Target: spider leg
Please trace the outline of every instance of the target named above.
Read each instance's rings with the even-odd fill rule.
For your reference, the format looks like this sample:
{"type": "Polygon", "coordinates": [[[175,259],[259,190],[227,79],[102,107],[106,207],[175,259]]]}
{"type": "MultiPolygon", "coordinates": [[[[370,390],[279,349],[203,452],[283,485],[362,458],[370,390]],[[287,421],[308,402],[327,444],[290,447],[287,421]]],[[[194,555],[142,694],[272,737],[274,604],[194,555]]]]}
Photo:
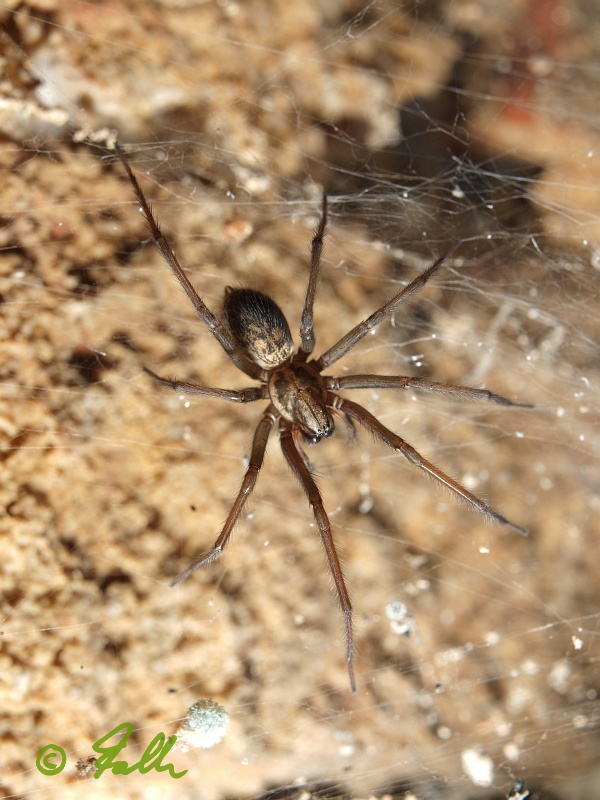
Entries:
{"type": "Polygon", "coordinates": [[[471,493],[464,487],[435,466],[404,440],[387,428],[365,409],[359,405],[330,393],[328,402],[334,407],[347,414],[361,424],[364,428],[396,451],[401,453],[413,464],[424,471],[480,512],[498,524],[509,526],[521,535],[527,536],[528,532],[523,528],[513,523],[489,505],[471,493]]]}
{"type": "Polygon", "coordinates": [[[353,328],[328,350],[315,361],[321,370],[329,366],[341,358],[353,347],[372,329],[378,325],[387,317],[396,311],[403,302],[422,289],[444,262],[450,253],[456,246],[454,245],[441,256],[429,267],[367,318],[353,328]]]}
{"type": "Polygon", "coordinates": [[[299,352],[307,356],[311,354],[314,348],[315,342],[313,313],[316,290],[321,270],[321,255],[323,247],[323,242],[327,221],[327,197],[324,193],[322,200],[322,211],[320,223],[314,235],[311,246],[311,265],[309,278],[301,320],[300,326],[301,346],[299,352]]]}
{"type": "Polygon", "coordinates": [[[302,435],[298,427],[292,426],[292,434],[295,448],[302,459],[308,471],[312,474],[314,473],[314,468],[303,446],[302,440],[302,435]]]}
{"type": "Polygon", "coordinates": [[[260,373],[260,368],[244,359],[240,358],[228,330],[221,322],[209,309],[193,287],[162,232],[122,149],[119,144],[115,141],[115,151],[123,166],[131,183],[155,244],[164,259],[179,282],[195,309],[197,314],[217,340],[232,362],[242,371],[252,377],[258,377],[260,373]]]}
{"type": "Polygon", "coordinates": [[[191,383],[159,376],[149,369],[144,367],[144,371],[159,383],[175,391],[214,397],[233,402],[246,403],[262,399],[269,399],[268,386],[252,387],[237,390],[233,389],[224,389],[202,386],[191,383]]]}
{"type": "Polygon", "coordinates": [[[346,643],[346,655],[347,667],[352,692],[356,694],[356,686],[353,667],[353,628],[351,603],[344,579],[343,573],[332,536],[330,523],[325,510],[320,492],[294,442],[293,431],[293,426],[290,422],[281,419],[280,438],[282,450],[288,463],[298,479],[308,499],[314,515],[327,556],[345,621],[346,643]]]}
{"type": "Polygon", "coordinates": [[[502,405],[532,409],[534,405],[516,402],[485,389],[477,389],[459,385],[440,383],[424,378],[405,376],[382,376],[370,374],[366,375],[351,375],[338,378],[325,376],[324,377],[328,389],[384,388],[401,389],[410,387],[422,391],[444,394],[469,399],[480,399],[502,405]]]}
{"type": "Polygon", "coordinates": [[[269,405],[255,430],[249,463],[240,488],[221,533],[210,550],[195,557],[188,568],[182,572],[171,581],[170,586],[174,586],[185,580],[200,567],[209,564],[218,558],[228,541],[244,506],[254,488],[264,458],[268,437],[277,418],[278,414],[273,405],[269,405]]]}

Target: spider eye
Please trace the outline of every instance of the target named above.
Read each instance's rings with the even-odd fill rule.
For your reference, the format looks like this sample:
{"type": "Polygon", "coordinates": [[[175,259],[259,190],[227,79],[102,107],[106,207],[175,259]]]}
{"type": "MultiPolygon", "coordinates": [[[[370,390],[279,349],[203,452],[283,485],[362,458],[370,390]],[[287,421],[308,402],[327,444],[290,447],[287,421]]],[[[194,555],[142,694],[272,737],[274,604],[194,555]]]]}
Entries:
{"type": "Polygon", "coordinates": [[[227,287],[224,300],[224,315],[230,330],[236,341],[253,361],[262,368],[268,370],[278,366],[288,359],[294,351],[294,345],[289,326],[282,311],[270,297],[258,291],[227,287]]]}
{"type": "Polygon", "coordinates": [[[323,432],[317,433],[307,432],[300,429],[301,434],[303,442],[307,445],[314,445],[319,443],[322,439],[327,438],[333,434],[334,430],[333,426],[330,428],[326,428],[323,432]]]}

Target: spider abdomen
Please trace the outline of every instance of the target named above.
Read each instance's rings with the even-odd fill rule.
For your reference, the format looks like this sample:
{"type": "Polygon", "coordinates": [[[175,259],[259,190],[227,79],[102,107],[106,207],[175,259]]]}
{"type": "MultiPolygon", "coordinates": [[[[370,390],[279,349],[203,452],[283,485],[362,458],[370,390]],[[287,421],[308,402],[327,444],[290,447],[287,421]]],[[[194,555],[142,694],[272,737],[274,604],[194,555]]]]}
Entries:
{"type": "Polygon", "coordinates": [[[255,290],[227,287],[225,291],[224,304],[224,317],[234,338],[251,360],[263,369],[270,370],[280,365],[290,357],[294,350],[294,344],[286,318],[277,304],[268,296],[255,290]]]}
{"type": "Polygon", "coordinates": [[[334,421],[327,405],[327,389],[321,376],[313,364],[293,359],[290,363],[272,372],[269,378],[269,388],[271,399],[277,410],[287,420],[297,425],[308,439],[315,442],[334,433],[334,421]]]}

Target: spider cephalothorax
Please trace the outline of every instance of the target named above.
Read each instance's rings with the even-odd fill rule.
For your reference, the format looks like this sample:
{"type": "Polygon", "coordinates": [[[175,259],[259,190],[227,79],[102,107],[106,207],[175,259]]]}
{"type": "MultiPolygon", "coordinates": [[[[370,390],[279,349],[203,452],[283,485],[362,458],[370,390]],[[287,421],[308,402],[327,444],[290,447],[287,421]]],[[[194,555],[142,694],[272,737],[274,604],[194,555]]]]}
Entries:
{"type": "Polygon", "coordinates": [[[401,304],[421,289],[441,266],[446,256],[441,257],[368,317],[357,325],[318,358],[309,360],[315,345],[313,318],[314,301],[321,268],[321,254],[327,219],[327,198],[323,198],[321,220],[312,240],[310,273],[300,325],[301,344],[296,352],[287,320],[273,299],[260,292],[244,288],[226,288],[221,319],[211,312],[191,284],[166,240],[120,147],[116,144],[116,151],[128,175],[156,245],[192,303],[198,315],[236,366],[248,376],[259,381],[259,386],[242,389],[220,389],[162,377],[146,369],[159,383],[177,391],[215,397],[233,402],[269,401],[255,431],[248,466],[238,493],[221,532],[211,549],[197,556],[188,567],[172,581],[172,585],[180,583],[198,568],[211,562],[220,555],[253,489],[264,458],[268,437],[274,425],[278,423],[282,451],[308,497],[328,559],[345,620],[347,665],[352,691],[356,690],[353,668],[353,642],[352,609],[324,504],[298,440],[314,443],[334,433],[334,413],[360,425],[494,522],[511,527],[523,536],[527,533],[436,467],[399,436],[388,429],[363,407],[338,395],[336,391],[360,388],[412,388],[418,391],[442,393],[456,397],[482,399],[506,406],[532,407],[515,402],[486,390],[436,382],[423,378],[366,374],[337,377],[322,375],[323,371],[341,358],[372,329],[396,311],[401,304]]]}
{"type": "Polygon", "coordinates": [[[224,308],[224,318],[234,339],[244,353],[266,373],[259,378],[267,384],[271,401],[280,415],[289,422],[297,426],[305,438],[313,443],[332,434],[334,430],[333,418],[327,406],[328,394],[326,383],[315,363],[306,361],[306,353],[300,352],[294,355],[294,344],[287,321],[282,311],[269,296],[254,290],[227,287],[225,291],[224,308]]]}

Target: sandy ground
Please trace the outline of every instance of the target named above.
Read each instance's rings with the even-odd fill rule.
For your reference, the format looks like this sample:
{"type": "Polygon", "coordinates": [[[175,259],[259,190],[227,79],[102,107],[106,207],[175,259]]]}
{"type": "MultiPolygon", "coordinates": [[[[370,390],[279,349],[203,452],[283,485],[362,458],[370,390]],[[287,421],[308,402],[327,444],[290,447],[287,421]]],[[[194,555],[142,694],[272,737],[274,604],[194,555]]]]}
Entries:
{"type": "MultiPolygon", "coordinates": [[[[475,796],[478,791],[463,774],[465,752],[489,757],[498,770],[487,796],[503,797],[518,775],[567,797],[599,796],[589,776],[598,761],[599,484],[598,479],[598,274],[589,250],[598,233],[598,134],[579,111],[580,77],[550,73],[550,64],[594,62],[594,34],[585,25],[585,10],[567,5],[513,2],[498,16],[478,2],[400,11],[394,3],[56,3],[48,1],[2,7],[2,54],[0,316],[2,602],[0,791],[2,796],[245,797],[294,782],[331,781],[365,795],[385,788],[396,797],[475,796]],[[476,142],[479,159],[506,155],[532,176],[526,196],[506,200],[506,219],[490,221],[482,203],[452,222],[430,200],[394,235],[397,248],[408,246],[425,219],[442,220],[408,264],[385,248],[397,211],[377,204],[333,203],[315,319],[320,351],[368,314],[458,234],[483,242],[488,225],[514,232],[522,217],[539,235],[534,243],[520,232],[473,262],[468,276],[452,270],[416,298],[402,319],[330,372],[402,372],[401,342],[412,338],[431,379],[488,385],[536,409],[507,409],[419,396],[416,400],[359,392],[351,396],[531,533],[529,539],[490,526],[365,435],[350,443],[345,431],[310,452],[334,527],[356,610],[358,695],[349,693],[341,621],[309,507],[273,439],[251,506],[220,562],[173,590],[168,581],[214,540],[239,484],[260,408],[174,394],[155,385],[143,370],[231,388],[248,385],[204,329],[151,243],[121,166],[109,151],[79,140],[101,129],[117,130],[157,215],[206,301],[217,312],[225,286],[247,284],[274,295],[297,331],[322,184],[334,196],[363,190],[367,173],[387,189],[411,154],[388,146],[398,108],[416,95],[435,103],[440,87],[459,78],[470,92],[460,130],[476,142]],[[173,733],[188,706],[203,696],[219,701],[231,714],[230,732],[214,750],[172,755],[187,775],[176,781],[167,773],[77,777],[76,760],[92,755],[92,743],[124,720],[134,724],[130,764],[157,732],[173,733]],[[47,742],[61,743],[69,762],[59,777],[42,776],[35,766],[36,753],[47,742]],[[398,636],[384,611],[392,599],[408,603],[417,625],[409,637],[398,636]],[[494,54],[514,67],[468,72],[476,52],[494,54]],[[438,330],[442,344],[424,334],[438,330]]],[[[433,154],[449,161],[448,138],[439,128],[412,153],[415,164],[433,154]]]]}

